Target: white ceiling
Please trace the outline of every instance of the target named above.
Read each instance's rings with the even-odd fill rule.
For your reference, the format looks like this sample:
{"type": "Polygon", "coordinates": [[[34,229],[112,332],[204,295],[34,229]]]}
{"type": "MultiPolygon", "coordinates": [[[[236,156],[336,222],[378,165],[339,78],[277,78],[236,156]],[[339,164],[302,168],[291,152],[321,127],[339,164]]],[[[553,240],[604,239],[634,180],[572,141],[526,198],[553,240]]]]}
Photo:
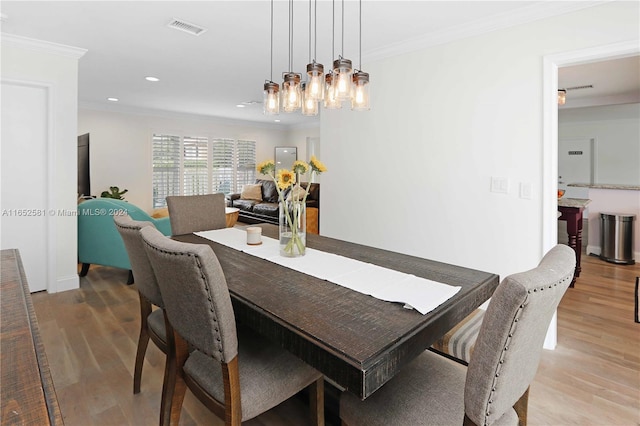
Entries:
{"type": "Polygon", "coordinates": [[[558,70],[558,86],[567,90],[566,103],[562,108],[567,108],[621,103],[640,102],[640,56],[622,58],[579,65],[563,67],[558,70]],[[593,87],[583,87],[592,85],[593,87]]]}
{"type": "MultiPolygon", "coordinates": [[[[271,123],[275,118],[262,115],[262,88],[264,81],[270,79],[270,1],[234,1],[2,1],[2,32],[15,35],[87,49],[79,64],[79,100],[82,105],[125,110],[159,110],[271,123]],[[167,24],[175,18],[207,28],[199,37],[168,28],[167,24]],[[161,81],[152,83],[145,80],[146,75],[158,77],[161,81]],[[260,102],[238,109],[237,104],[255,101],[260,102]],[[108,97],[119,98],[117,103],[106,101],[108,97]]],[[[600,2],[494,1],[389,1],[363,0],[362,5],[362,62],[365,72],[367,62],[444,42],[596,5],[600,2]]],[[[344,1],[345,15],[344,51],[340,32],[342,1],[336,0],[335,56],[341,53],[358,67],[358,1],[344,1]]],[[[276,0],[274,6],[273,80],[281,83],[281,73],[288,70],[288,1],[276,0]]],[[[294,0],[294,53],[292,58],[294,71],[302,72],[309,58],[308,21],[310,3],[306,0],[294,0]]],[[[331,0],[317,0],[317,60],[328,68],[332,59],[331,0]]],[[[578,70],[565,73],[561,70],[561,86],[588,84],[597,81],[578,70]]],[[[313,123],[317,118],[282,113],[277,117],[283,126],[313,123]]],[[[623,90],[611,84],[618,80],[604,78],[593,85],[599,90],[623,90]]],[[[376,77],[371,75],[372,87],[376,77]]]]}

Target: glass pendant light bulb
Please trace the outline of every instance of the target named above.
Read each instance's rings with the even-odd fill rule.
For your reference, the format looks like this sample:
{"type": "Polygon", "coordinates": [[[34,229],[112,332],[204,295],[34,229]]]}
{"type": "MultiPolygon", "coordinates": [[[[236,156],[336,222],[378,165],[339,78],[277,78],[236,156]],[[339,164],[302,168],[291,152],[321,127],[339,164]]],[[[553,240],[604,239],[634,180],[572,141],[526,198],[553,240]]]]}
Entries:
{"type": "Polygon", "coordinates": [[[324,93],[324,68],[322,64],[319,64],[314,61],[307,65],[307,69],[308,81],[306,89],[309,96],[318,101],[323,99],[324,93]]]}
{"type": "Polygon", "coordinates": [[[333,85],[335,93],[335,96],[339,101],[348,100],[351,96],[352,74],[353,70],[351,61],[341,57],[333,62],[333,85]]]}
{"type": "Polygon", "coordinates": [[[263,100],[263,113],[266,115],[279,115],[279,106],[280,102],[279,95],[279,85],[271,81],[264,83],[263,100]]]}
{"type": "Polygon", "coordinates": [[[340,101],[336,98],[333,84],[333,80],[334,76],[333,76],[332,72],[326,73],[325,80],[324,103],[324,107],[328,109],[340,109],[342,105],[340,101]]]}
{"type": "Polygon", "coordinates": [[[352,110],[361,111],[370,110],[369,95],[369,73],[358,71],[354,73],[352,78],[353,82],[353,90],[351,102],[352,103],[351,108],[352,110]]]}
{"type": "Polygon", "coordinates": [[[564,89],[559,89],[558,92],[558,105],[565,105],[566,101],[566,90],[564,89]]]}
{"type": "Polygon", "coordinates": [[[302,100],[300,84],[301,78],[300,74],[294,73],[287,73],[284,75],[283,90],[283,108],[285,112],[293,112],[301,108],[301,102],[302,100]]]}
{"type": "Polygon", "coordinates": [[[302,114],[308,116],[314,116],[318,114],[318,101],[314,99],[310,96],[309,87],[308,83],[302,83],[301,86],[302,100],[303,98],[302,105],[302,114]]]}

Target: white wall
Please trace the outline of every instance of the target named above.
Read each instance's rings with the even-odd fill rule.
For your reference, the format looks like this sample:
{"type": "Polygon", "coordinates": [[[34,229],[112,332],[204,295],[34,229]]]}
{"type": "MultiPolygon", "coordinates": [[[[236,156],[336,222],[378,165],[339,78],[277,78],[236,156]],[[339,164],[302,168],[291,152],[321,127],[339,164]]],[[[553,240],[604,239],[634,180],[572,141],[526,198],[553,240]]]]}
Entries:
{"type": "Polygon", "coordinates": [[[543,56],[628,40],[638,40],[639,14],[637,2],[614,2],[573,13],[438,46],[374,63],[365,63],[362,68],[371,74],[372,110],[364,113],[345,110],[323,111],[321,130],[323,159],[330,171],[323,176],[323,205],[321,216],[322,234],[497,273],[501,276],[534,267],[540,259],[543,249],[543,206],[541,190],[543,179],[543,56]],[[510,183],[508,195],[490,192],[491,176],[506,177],[510,183]],[[532,184],[532,199],[519,198],[519,183],[532,184]]]}
{"type": "Polygon", "coordinates": [[[640,103],[616,105],[566,109],[559,110],[559,139],[570,139],[595,138],[594,162],[595,170],[594,183],[613,184],[640,185],[640,103]]]}
{"type": "MultiPolygon", "coordinates": [[[[19,134],[21,126],[25,135],[30,134],[35,121],[29,120],[28,112],[21,117],[24,121],[10,123],[12,133],[3,133],[2,148],[3,164],[9,159],[29,168],[29,150],[38,150],[36,157],[41,159],[42,167],[46,167],[45,187],[32,188],[18,175],[7,176],[2,174],[2,195],[7,195],[11,191],[19,191],[26,195],[24,208],[46,208],[47,219],[45,225],[46,231],[40,230],[35,234],[27,227],[21,240],[11,247],[6,247],[3,239],[2,248],[18,248],[25,253],[38,244],[44,247],[34,259],[25,260],[25,268],[28,279],[33,269],[45,269],[47,277],[46,288],[50,293],[79,287],[77,272],[77,217],[65,215],[61,212],[76,212],[77,166],[77,101],[78,59],[84,54],[85,50],[2,34],[2,84],[20,85],[24,87],[41,88],[46,91],[42,107],[44,118],[43,143],[26,139],[16,143],[3,137],[19,134]]],[[[20,99],[11,99],[12,105],[5,104],[4,94],[2,108],[20,109],[20,99]]],[[[12,226],[7,217],[3,217],[2,227],[12,226]]],[[[13,121],[16,117],[3,114],[3,118],[10,117],[13,121]]],[[[39,108],[33,112],[36,121],[39,108]]]]}
{"type": "Polygon", "coordinates": [[[78,120],[78,134],[90,133],[90,166],[92,194],[99,196],[101,192],[112,186],[129,189],[125,199],[148,212],[152,212],[152,185],[151,140],[154,133],[255,140],[257,144],[257,162],[273,158],[275,146],[297,146],[304,153],[307,134],[316,136],[318,128],[301,128],[291,132],[281,127],[203,117],[156,112],[154,113],[122,112],[92,109],[80,106],[78,120]]]}
{"type": "Polygon", "coordinates": [[[307,161],[309,160],[309,156],[307,152],[307,138],[312,137],[320,137],[320,130],[319,123],[316,125],[307,125],[290,128],[287,132],[289,145],[298,147],[298,160],[307,161]]]}

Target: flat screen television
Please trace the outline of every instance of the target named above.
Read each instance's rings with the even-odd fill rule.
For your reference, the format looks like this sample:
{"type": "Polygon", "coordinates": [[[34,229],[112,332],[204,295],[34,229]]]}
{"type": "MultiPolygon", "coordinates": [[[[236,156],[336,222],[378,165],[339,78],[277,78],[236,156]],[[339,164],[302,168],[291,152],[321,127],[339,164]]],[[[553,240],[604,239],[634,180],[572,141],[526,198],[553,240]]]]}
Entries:
{"type": "Polygon", "coordinates": [[[89,133],[78,136],[78,146],[77,150],[78,160],[78,196],[91,196],[90,177],[90,167],[89,144],[89,133]]]}

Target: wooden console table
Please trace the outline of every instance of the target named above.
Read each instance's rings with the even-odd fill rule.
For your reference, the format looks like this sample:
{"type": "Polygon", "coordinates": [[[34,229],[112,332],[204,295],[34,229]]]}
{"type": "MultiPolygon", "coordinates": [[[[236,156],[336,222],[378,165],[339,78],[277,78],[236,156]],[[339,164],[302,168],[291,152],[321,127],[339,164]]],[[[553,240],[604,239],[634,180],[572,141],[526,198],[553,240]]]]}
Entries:
{"type": "Polygon", "coordinates": [[[567,231],[569,239],[569,246],[576,252],[576,264],[574,276],[572,281],[569,287],[574,287],[576,279],[580,276],[581,268],[582,237],[583,219],[583,212],[586,206],[589,204],[590,200],[586,199],[562,198],[558,200],[558,210],[562,215],[557,219],[567,221],[567,231]]]}
{"type": "Polygon", "coordinates": [[[0,401],[2,409],[0,416],[2,425],[16,424],[35,425],[64,425],[58,403],[32,303],[28,286],[18,249],[0,250],[1,263],[0,268],[0,366],[1,378],[0,401]]]}

